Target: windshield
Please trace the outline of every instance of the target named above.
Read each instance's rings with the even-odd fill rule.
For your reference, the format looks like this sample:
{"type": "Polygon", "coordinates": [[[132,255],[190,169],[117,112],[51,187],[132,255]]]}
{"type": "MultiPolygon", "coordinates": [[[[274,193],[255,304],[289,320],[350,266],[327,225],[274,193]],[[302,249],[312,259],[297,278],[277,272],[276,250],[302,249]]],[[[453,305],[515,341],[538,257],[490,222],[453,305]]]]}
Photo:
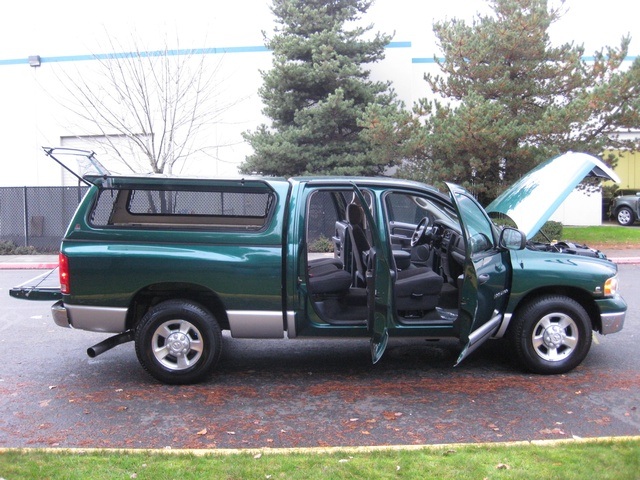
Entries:
{"type": "Polygon", "coordinates": [[[390,221],[416,225],[424,218],[428,218],[431,223],[438,222],[450,225],[459,225],[457,214],[449,203],[437,199],[437,198],[413,194],[408,192],[390,192],[385,198],[387,210],[390,221]]]}

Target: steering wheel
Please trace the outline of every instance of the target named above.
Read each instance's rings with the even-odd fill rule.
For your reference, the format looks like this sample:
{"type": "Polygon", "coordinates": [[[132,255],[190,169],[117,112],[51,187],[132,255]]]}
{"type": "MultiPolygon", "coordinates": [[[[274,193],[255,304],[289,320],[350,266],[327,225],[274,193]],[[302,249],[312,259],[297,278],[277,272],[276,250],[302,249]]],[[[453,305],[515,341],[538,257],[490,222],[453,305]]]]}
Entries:
{"type": "Polygon", "coordinates": [[[424,243],[429,240],[431,232],[431,228],[428,227],[430,221],[428,217],[424,217],[418,224],[415,229],[411,237],[411,248],[424,243]]]}

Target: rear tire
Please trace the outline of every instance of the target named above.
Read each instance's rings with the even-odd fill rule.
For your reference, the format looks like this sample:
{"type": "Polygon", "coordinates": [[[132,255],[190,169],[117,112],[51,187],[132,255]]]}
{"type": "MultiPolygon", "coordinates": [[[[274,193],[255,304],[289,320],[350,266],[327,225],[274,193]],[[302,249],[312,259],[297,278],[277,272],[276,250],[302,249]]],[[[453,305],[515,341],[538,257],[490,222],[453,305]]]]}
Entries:
{"type": "Polygon", "coordinates": [[[541,296],[525,305],[515,318],[510,331],[511,341],[520,360],[527,369],[535,373],[544,374],[558,374],[565,373],[575,368],[584,360],[590,349],[592,338],[592,328],[589,316],[583,307],[577,302],[571,298],[559,295],[541,296]]]}
{"type": "Polygon", "coordinates": [[[135,350],[140,363],[148,373],[161,382],[168,384],[188,384],[200,382],[210,375],[220,356],[222,344],[221,330],[214,316],[205,308],[198,303],[187,300],[169,300],[152,307],[144,316],[135,331],[135,350]]]}

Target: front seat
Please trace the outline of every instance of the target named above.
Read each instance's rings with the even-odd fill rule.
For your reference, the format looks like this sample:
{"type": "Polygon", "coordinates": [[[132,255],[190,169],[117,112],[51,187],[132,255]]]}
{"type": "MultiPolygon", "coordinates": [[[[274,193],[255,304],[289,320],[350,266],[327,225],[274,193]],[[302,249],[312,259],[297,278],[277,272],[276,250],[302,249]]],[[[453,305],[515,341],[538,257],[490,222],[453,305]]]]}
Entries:
{"type": "Polygon", "coordinates": [[[432,270],[427,267],[419,267],[410,269],[398,271],[395,286],[396,311],[425,311],[433,309],[438,305],[439,297],[443,284],[443,278],[432,270]]]}
{"type": "Polygon", "coordinates": [[[352,202],[347,207],[346,216],[348,233],[350,238],[352,252],[354,257],[356,281],[356,286],[364,286],[366,282],[366,256],[369,249],[370,245],[365,232],[364,216],[364,212],[361,206],[352,202]]]}
{"type": "MultiPolygon", "coordinates": [[[[433,309],[437,306],[441,289],[443,285],[443,278],[428,267],[412,267],[398,271],[394,258],[392,267],[396,270],[395,294],[396,310],[401,311],[424,311],[433,309]]],[[[352,245],[353,254],[357,268],[357,277],[364,285],[366,276],[366,253],[370,248],[364,229],[364,212],[359,204],[352,203],[347,206],[347,218],[352,245]]]]}

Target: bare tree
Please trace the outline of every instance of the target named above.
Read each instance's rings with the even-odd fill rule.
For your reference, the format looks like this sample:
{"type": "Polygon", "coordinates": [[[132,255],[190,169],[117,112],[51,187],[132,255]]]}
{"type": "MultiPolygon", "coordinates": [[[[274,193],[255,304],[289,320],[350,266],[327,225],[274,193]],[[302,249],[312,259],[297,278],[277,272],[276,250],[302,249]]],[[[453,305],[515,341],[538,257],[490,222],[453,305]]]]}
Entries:
{"type": "Polygon", "coordinates": [[[92,70],[83,65],[72,73],[64,70],[59,77],[71,99],[64,105],[81,120],[80,124],[87,136],[98,142],[132,172],[172,173],[177,162],[182,162],[195,153],[204,153],[219,146],[209,144],[210,138],[216,137],[207,133],[207,128],[220,121],[220,117],[240,100],[224,102],[221,90],[220,68],[223,58],[206,49],[170,49],[166,44],[162,50],[149,50],[141,47],[141,42],[134,34],[131,38],[130,48],[125,47],[107,34],[109,53],[93,55],[92,70]]]}

